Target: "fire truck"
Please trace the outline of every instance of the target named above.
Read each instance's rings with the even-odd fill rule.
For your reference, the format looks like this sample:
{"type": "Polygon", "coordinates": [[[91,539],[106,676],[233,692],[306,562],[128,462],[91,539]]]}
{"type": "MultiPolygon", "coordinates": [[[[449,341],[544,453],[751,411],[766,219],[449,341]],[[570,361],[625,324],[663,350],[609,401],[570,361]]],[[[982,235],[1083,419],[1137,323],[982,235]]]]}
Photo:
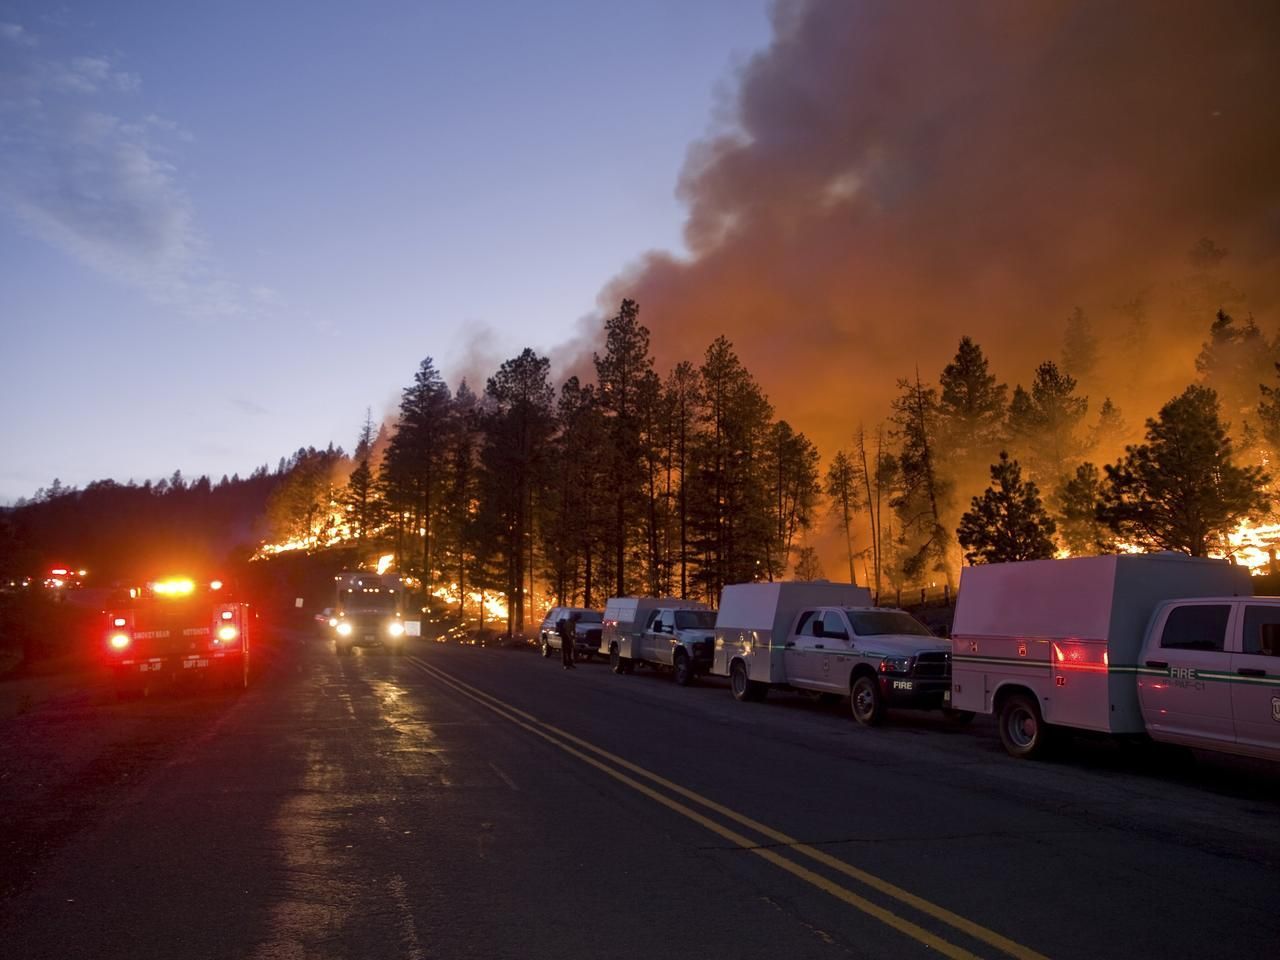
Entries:
{"type": "Polygon", "coordinates": [[[330,623],[335,635],[335,648],[339,656],[351,655],[353,647],[379,645],[392,654],[398,654],[403,650],[406,636],[420,636],[420,620],[406,615],[408,594],[404,581],[399,575],[390,573],[379,574],[360,571],[343,571],[335,576],[335,605],[330,623]]]}
{"type": "Polygon", "coordinates": [[[216,682],[225,688],[242,689],[248,685],[252,615],[248,604],[234,599],[228,586],[219,580],[197,581],[185,575],[152,581],[143,586],[119,590],[104,615],[102,653],[119,695],[143,694],[160,685],[190,678],[216,682]]]}

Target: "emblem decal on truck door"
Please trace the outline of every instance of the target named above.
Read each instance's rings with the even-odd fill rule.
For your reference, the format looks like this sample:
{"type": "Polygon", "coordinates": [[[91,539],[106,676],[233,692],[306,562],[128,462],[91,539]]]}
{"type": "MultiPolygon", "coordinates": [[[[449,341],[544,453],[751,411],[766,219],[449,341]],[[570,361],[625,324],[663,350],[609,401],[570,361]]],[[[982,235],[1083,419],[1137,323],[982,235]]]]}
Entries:
{"type": "Polygon", "coordinates": [[[1280,722],[1280,697],[1272,697],[1272,716],[1274,721],[1280,722]]]}

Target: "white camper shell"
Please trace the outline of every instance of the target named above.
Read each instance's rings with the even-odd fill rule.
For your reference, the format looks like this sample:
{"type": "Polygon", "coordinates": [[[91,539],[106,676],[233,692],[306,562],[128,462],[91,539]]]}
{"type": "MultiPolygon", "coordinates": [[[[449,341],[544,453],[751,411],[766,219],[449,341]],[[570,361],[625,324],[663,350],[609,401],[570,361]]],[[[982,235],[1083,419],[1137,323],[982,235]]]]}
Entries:
{"type": "Polygon", "coordinates": [[[848,584],[823,582],[777,582],[730,585],[723,590],[716,626],[716,641],[712,673],[729,677],[732,694],[739,700],[761,700],[771,687],[787,687],[833,697],[849,696],[854,717],[866,726],[880,722],[886,707],[947,708],[950,692],[950,647],[903,611],[872,607],[869,590],[848,584]]]}
{"type": "MultiPolygon", "coordinates": [[[[971,566],[963,570],[952,634],[952,706],[960,710],[1000,714],[999,731],[1007,749],[1015,756],[1032,756],[1041,751],[1048,726],[1060,726],[1111,734],[1150,734],[1156,738],[1222,749],[1192,737],[1163,735],[1171,693],[1189,678],[1195,694],[1196,669],[1179,665],[1201,651],[1161,649],[1162,631],[1174,607],[1233,608],[1253,593],[1247,569],[1224,561],[1163,554],[1123,555],[971,566]]],[[[1232,646],[1240,644],[1239,636],[1231,637],[1225,626],[1240,619],[1227,610],[1216,639],[1223,670],[1228,670],[1232,646]]]]}
{"type": "Polygon", "coordinates": [[[645,628],[655,610],[710,610],[708,606],[700,602],[670,598],[614,597],[606,602],[599,652],[608,657],[614,673],[630,673],[636,663],[647,659],[643,648],[645,628]]]}

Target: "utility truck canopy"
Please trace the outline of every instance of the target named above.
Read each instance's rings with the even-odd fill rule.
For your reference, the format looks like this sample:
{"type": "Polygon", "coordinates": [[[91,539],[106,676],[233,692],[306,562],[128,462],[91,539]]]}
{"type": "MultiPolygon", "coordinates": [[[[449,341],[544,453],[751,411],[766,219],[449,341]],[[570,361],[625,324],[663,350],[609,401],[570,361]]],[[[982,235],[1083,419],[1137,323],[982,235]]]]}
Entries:
{"type": "Polygon", "coordinates": [[[956,709],[990,712],[1001,688],[1016,686],[1035,692],[1042,702],[1045,722],[1115,733],[1139,733],[1144,729],[1137,696],[1136,674],[1149,622],[1162,600],[1253,594],[1247,569],[1224,561],[1158,553],[978,565],[964,568],[952,631],[952,704],[956,709]]]}

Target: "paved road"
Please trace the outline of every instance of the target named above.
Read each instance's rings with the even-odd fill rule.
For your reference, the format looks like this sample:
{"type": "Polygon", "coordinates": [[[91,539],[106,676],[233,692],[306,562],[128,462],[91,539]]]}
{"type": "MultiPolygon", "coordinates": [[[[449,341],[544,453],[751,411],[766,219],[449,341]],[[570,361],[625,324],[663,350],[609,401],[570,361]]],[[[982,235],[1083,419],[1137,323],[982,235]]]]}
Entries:
{"type": "Polygon", "coordinates": [[[1280,939],[1280,775],[1268,767],[1203,758],[1197,764],[1085,744],[1050,764],[1018,763],[1005,757],[988,725],[956,730],[931,715],[898,714],[886,730],[861,730],[839,709],[785,694],[752,706],[735,703],[719,680],[681,690],[659,675],[614,676],[598,663],[569,672],[530,653],[418,644],[399,659],[368,650],[340,660],[320,641],[285,642],[255,686],[238,698],[182,693],[122,704],[87,691],[52,699],[0,724],[0,891],[0,955],[8,957],[250,958],[861,957],[1270,957],[1280,939]]]}

